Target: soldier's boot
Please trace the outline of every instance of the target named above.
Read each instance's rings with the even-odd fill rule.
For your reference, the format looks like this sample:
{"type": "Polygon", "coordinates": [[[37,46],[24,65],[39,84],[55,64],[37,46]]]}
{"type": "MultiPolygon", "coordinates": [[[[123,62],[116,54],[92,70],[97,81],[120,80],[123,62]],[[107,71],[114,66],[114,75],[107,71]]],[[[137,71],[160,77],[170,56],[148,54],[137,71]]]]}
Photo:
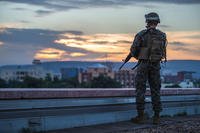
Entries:
{"type": "Polygon", "coordinates": [[[139,110],[141,111],[138,111],[138,115],[135,117],[131,119],[131,122],[138,124],[143,124],[145,121],[144,111],[143,110],[139,110]]]}
{"type": "Polygon", "coordinates": [[[153,124],[157,125],[160,124],[160,112],[155,112],[153,118],[153,124]]]}

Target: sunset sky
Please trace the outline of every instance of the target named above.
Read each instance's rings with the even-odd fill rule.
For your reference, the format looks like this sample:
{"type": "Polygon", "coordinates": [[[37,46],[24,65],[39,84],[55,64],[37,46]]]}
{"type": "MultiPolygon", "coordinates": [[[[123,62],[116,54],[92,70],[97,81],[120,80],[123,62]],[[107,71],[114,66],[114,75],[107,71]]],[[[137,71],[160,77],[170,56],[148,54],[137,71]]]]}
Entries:
{"type": "Polygon", "coordinates": [[[161,22],[158,28],[163,31],[166,32],[168,41],[168,51],[167,55],[169,60],[191,60],[200,60],[200,0],[115,0],[0,0],[0,65],[13,64],[30,64],[34,58],[44,61],[66,61],[70,60],[83,61],[121,61],[128,53],[133,40],[136,33],[145,28],[145,20],[144,15],[150,12],[157,12],[160,16],[161,22]]]}

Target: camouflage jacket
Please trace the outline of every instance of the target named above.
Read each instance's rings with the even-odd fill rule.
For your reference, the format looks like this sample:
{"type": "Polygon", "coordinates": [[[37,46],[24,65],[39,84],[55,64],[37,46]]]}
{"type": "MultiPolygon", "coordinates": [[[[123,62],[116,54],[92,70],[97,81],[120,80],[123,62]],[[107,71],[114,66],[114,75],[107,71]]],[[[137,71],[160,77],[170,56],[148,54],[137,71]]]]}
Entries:
{"type": "Polygon", "coordinates": [[[135,37],[132,45],[130,51],[133,57],[139,60],[141,59],[150,60],[157,60],[166,59],[166,49],[167,43],[166,38],[166,34],[161,31],[157,29],[154,29],[150,28],[152,29],[147,29],[143,30],[138,33],[137,33],[135,37]]]}

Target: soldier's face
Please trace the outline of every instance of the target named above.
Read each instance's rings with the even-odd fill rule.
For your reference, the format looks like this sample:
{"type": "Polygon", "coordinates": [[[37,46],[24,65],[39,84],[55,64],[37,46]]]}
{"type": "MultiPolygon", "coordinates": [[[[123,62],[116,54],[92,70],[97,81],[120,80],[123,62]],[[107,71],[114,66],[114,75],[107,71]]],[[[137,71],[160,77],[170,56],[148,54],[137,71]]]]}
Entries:
{"type": "Polygon", "coordinates": [[[149,22],[148,24],[147,22],[147,27],[155,28],[156,27],[158,23],[153,22],[149,22]]]}

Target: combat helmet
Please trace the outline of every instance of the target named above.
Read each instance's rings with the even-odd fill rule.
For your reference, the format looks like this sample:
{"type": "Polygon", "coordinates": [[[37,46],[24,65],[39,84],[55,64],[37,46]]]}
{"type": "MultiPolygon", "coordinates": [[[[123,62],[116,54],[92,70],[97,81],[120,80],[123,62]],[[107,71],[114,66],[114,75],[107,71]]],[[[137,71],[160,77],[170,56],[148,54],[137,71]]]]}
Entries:
{"type": "Polygon", "coordinates": [[[149,13],[145,15],[146,23],[148,23],[154,21],[158,23],[160,23],[160,19],[158,14],[154,12],[150,12],[152,13],[149,13]]]}

